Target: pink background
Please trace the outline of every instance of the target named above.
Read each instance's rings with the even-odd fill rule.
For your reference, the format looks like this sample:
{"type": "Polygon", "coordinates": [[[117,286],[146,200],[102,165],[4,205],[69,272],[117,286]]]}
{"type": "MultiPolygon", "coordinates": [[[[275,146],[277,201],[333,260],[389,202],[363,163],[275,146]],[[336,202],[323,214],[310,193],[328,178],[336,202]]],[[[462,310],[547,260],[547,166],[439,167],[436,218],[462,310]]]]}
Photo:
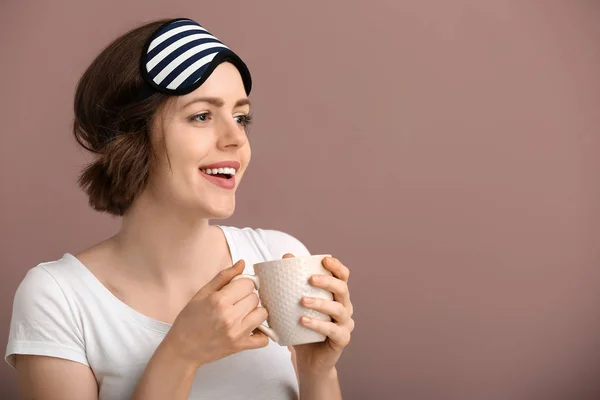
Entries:
{"type": "MultiPolygon", "coordinates": [[[[96,243],[117,229],[117,220],[92,212],[75,182],[87,156],[76,147],[70,132],[74,86],[87,65],[109,41],[137,24],[157,18],[187,16],[198,20],[246,59],[256,80],[253,98],[256,122],[251,132],[253,163],[239,193],[238,210],[226,224],[281,229],[298,237],[314,252],[331,252],[349,265],[357,325],[353,341],[338,365],[345,399],[600,399],[600,273],[600,3],[593,1],[394,1],[390,0],[302,1],[31,1],[5,0],[0,3],[1,84],[0,209],[0,343],[6,343],[14,291],[28,268],[96,243]]],[[[16,399],[16,374],[4,363],[0,368],[0,399],[16,399]]]]}

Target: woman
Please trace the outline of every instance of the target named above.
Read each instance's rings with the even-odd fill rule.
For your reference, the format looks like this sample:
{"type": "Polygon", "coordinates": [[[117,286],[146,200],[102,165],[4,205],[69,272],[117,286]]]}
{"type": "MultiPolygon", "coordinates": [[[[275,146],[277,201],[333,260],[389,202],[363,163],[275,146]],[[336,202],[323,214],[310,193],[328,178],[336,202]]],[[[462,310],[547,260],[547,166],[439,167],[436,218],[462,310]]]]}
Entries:
{"type": "Polygon", "coordinates": [[[334,292],[334,302],[304,298],[303,305],[333,316],[331,322],[302,319],[304,326],[327,335],[327,341],[286,348],[270,341],[255,328],[266,320],[267,312],[259,305],[251,280],[230,281],[235,275],[251,272],[251,264],[269,259],[310,254],[296,238],[278,231],[210,225],[208,220],[228,218],[234,211],[236,189],[251,159],[246,130],[249,123],[251,78],[244,61],[193,20],[179,19],[150,23],[129,32],[110,44],[92,63],[81,79],[76,90],[74,133],[79,143],[95,154],[95,159],[83,172],[79,181],[94,209],[122,217],[122,227],[116,235],[76,255],[66,254],[59,260],[40,264],[29,271],[16,292],[6,360],[17,369],[23,398],[40,400],[143,399],[287,399],[332,399],[341,398],[335,366],[354,326],[347,286],[348,270],[335,258],[326,258],[324,264],[334,277],[314,276],[310,284],[334,292]]]}

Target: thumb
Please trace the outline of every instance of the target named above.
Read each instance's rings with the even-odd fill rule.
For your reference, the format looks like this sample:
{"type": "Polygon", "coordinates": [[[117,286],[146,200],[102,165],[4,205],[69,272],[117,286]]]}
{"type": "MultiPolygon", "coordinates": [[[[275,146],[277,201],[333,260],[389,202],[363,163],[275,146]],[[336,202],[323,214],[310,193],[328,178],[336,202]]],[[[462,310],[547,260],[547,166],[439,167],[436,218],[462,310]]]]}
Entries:
{"type": "Polygon", "coordinates": [[[240,259],[232,266],[221,271],[209,282],[203,287],[199,290],[196,296],[204,296],[215,292],[220,290],[226,285],[236,276],[242,273],[245,267],[245,260],[240,259]]]}
{"type": "Polygon", "coordinates": [[[294,255],[290,253],[285,253],[287,254],[284,254],[282,258],[284,259],[288,258],[292,258],[296,257],[294,255]]]}
{"type": "Polygon", "coordinates": [[[257,330],[253,334],[246,337],[241,340],[241,347],[247,350],[261,348],[266,347],[269,343],[269,338],[263,333],[257,330]]]}

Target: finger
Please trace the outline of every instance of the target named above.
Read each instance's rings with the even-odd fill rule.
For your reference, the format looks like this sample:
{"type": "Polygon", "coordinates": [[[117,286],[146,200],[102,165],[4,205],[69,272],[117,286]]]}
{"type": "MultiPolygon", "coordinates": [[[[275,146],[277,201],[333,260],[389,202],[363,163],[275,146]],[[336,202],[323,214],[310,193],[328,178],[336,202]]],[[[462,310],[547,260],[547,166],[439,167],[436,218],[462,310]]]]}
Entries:
{"type": "Polygon", "coordinates": [[[232,278],[242,273],[244,269],[245,265],[244,260],[239,260],[232,266],[219,272],[212,280],[199,290],[198,295],[207,295],[214,292],[218,291],[230,282],[232,278]]]}
{"type": "Polygon", "coordinates": [[[346,323],[345,325],[351,334],[355,327],[355,323],[354,319],[350,318],[346,323]]]}
{"type": "Polygon", "coordinates": [[[239,341],[240,350],[246,350],[262,348],[268,346],[269,342],[269,338],[263,333],[257,330],[253,334],[245,337],[239,341]]]}
{"type": "Polygon", "coordinates": [[[349,307],[351,303],[350,304],[350,299],[348,287],[347,283],[335,277],[326,275],[314,275],[310,277],[310,282],[313,286],[327,290],[333,293],[335,300],[343,304],[344,306],[349,307]]]}
{"type": "Polygon", "coordinates": [[[254,283],[250,279],[242,278],[229,283],[216,293],[216,294],[221,297],[225,304],[234,304],[241,300],[253,292],[255,288],[254,283]]]}
{"type": "Polygon", "coordinates": [[[259,325],[266,321],[268,314],[265,308],[261,307],[257,307],[249,313],[241,322],[241,329],[243,329],[244,333],[247,334],[256,330],[259,325]]]}
{"type": "Polygon", "coordinates": [[[284,254],[282,258],[285,259],[289,258],[293,258],[295,257],[294,255],[290,253],[285,253],[287,254],[284,254]]]}
{"type": "Polygon", "coordinates": [[[259,303],[259,298],[255,293],[251,292],[245,297],[240,300],[234,304],[234,314],[237,315],[240,320],[242,320],[251,312],[256,309],[259,303]]]}
{"type": "Polygon", "coordinates": [[[331,257],[325,257],[322,263],[324,267],[328,270],[336,277],[345,282],[347,282],[349,278],[350,272],[348,268],[341,263],[338,259],[331,257]]]}
{"type": "Polygon", "coordinates": [[[325,299],[310,297],[302,297],[302,305],[310,309],[320,312],[329,316],[335,321],[343,323],[347,321],[350,317],[349,312],[344,306],[344,305],[338,302],[325,299]]]}
{"type": "Polygon", "coordinates": [[[337,350],[340,350],[347,346],[350,341],[350,332],[346,329],[332,322],[324,321],[317,319],[303,316],[300,321],[302,325],[314,331],[322,334],[328,337],[333,348],[337,350]]]}

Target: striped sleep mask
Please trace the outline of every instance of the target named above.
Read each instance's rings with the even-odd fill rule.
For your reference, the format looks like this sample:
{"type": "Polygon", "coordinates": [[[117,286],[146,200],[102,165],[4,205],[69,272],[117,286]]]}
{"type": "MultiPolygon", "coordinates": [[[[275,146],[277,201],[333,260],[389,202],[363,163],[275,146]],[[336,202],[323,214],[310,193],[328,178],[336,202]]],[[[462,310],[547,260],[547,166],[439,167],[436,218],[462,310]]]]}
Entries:
{"type": "Polygon", "coordinates": [[[159,92],[170,95],[183,95],[191,92],[200,86],[211,74],[217,66],[223,62],[231,62],[240,72],[245,87],[246,95],[250,93],[252,84],[251,75],[245,63],[231,50],[199,24],[192,20],[185,18],[179,18],[170,21],[158,28],[148,40],[143,51],[140,64],[142,77],[151,88],[159,92]]]}

